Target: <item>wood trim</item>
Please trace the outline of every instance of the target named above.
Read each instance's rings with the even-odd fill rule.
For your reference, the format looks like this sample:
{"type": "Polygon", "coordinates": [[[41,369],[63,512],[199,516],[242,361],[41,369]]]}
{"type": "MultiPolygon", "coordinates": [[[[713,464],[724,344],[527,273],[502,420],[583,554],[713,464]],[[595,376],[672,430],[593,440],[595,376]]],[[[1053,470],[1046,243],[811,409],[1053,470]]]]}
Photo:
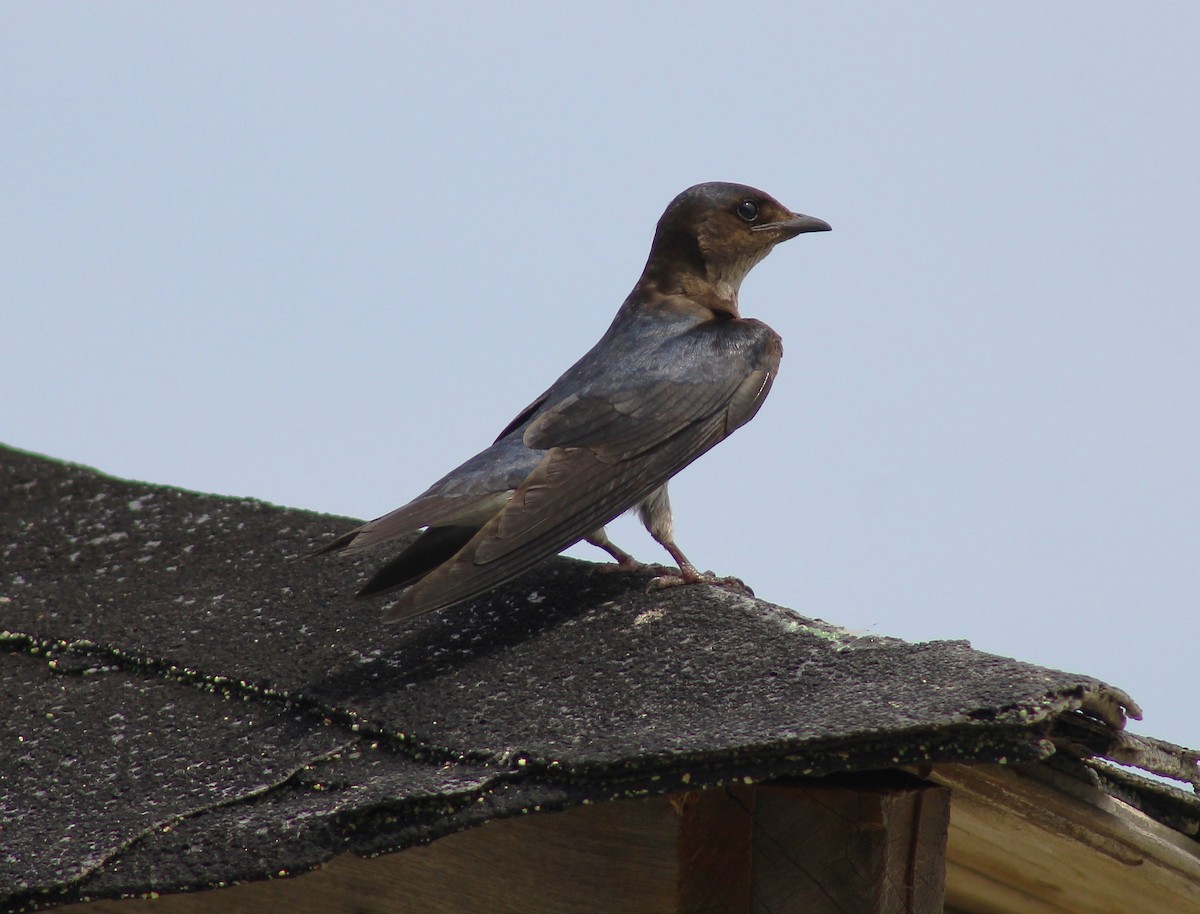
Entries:
{"type": "Polygon", "coordinates": [[[920,770],[932,781],[952,789],[953,798],[947,854],[947,909],[975,914],[1111,914],[1129,912],[1170,912],[1174,914],[1200,914],[1200,844],[1093,786],[1042,765],[1005,766],[948,764],[920,770]]]}

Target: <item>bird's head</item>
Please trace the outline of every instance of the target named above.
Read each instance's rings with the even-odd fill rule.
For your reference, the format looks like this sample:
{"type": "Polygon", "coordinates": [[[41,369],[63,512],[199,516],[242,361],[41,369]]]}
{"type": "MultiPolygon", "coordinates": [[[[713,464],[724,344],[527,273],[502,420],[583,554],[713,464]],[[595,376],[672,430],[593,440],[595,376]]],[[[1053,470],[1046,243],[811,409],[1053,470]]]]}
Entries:
{"type": "Polygon", "coordinates": [[[721,182],[708,182],[686,189],[670,203],[659,220],[651,250],[641,282],[667,295],[681,292],[712,310],[737,316],[737,295],[742,281],[751,268],[770,253],[776,244],[806,232],[829,231],[832,227],[821,219],[793,212],[766,193],[745,185],[721,182]]]}

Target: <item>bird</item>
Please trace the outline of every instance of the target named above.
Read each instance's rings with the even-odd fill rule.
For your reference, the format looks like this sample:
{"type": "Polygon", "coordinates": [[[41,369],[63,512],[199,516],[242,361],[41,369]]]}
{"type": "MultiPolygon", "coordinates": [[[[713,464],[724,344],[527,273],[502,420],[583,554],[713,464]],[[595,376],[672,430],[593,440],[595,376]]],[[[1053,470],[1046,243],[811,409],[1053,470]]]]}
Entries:
{"type": "Polygon", "coordinates": [[[678,566],[678,574],[657,579],[660,586],[719,580],[697,570],[677,545],[667,487],[669,479],[755,416],[772,387],[782,355],[782,340],[766,323],[740,315],[738,296],[743,277],[779,243],[805,233],[830,231],[826,221],[792,211],[764,192],[742,184],[707,181],[677,194],[659,218],[643,272],[600,341],[508,424],[490,446],[461,464],[405,505],[341,535],[311,554],[353,553],[421,531],[411,543],[373,575],[357,594],[362,598],[405,589],[383,618],[390,623],[466,602],[525,573],[540,562],[582,540],[606,550],[623,570],[641,567],[633,556],[609,540],[604,525],[628,510],[636,509],[645,527],[678,566]]]}

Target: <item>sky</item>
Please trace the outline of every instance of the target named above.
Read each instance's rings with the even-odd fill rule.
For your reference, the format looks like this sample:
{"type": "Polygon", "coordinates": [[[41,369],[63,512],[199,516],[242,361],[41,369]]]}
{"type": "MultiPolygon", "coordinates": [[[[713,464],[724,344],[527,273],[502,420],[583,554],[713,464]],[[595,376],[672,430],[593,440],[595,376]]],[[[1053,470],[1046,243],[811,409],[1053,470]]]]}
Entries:
{"type": "MultiPolygon", "coordinates": [[[[679,545],[699,567],[743,577],[761,597],[856,631],[915,640],[967,639],[983,650],[1101,678],[1130,692],[1147,713],[1134,731],[1200,747],[1200,720],[1193,703],[1200,595],[1200,116],[1200,5],[1181,3],[520,4],[105,3],[5,4],[0,38],[0,385],[0,442],[136,479],[367,519],[392,510],[481,448],[602,334],[641,271],[657,217],[676,192],[706,179],[749,183],[835,228],[782,244],[742,285],[741,311],[770,323],[785,339],[782,370],[759,416],[671,483],[679,545]]],[[[631,517],[609,527],[614,540],[647,561],[667,558],[631,517]]],[[[605,558],[584,545],[569,554],[605,558]]]]}

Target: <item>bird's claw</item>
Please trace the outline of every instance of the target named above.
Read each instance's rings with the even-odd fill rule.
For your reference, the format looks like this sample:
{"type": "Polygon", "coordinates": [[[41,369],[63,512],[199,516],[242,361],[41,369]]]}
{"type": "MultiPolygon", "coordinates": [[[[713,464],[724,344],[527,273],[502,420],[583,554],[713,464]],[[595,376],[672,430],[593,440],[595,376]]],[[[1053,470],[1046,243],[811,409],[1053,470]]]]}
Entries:
{"type": "Polygon", "coordinates": [[[650,581],[646,592],[650,593],[674,587],[695,584],[706,584],[732,590],[745,596],[754,597],[754,591],[740,579],[732,576],[719,577],[712,572],[699,572],[694,569],[686,569],[680,572],[664,574],[656,577],[650,581]]]}

